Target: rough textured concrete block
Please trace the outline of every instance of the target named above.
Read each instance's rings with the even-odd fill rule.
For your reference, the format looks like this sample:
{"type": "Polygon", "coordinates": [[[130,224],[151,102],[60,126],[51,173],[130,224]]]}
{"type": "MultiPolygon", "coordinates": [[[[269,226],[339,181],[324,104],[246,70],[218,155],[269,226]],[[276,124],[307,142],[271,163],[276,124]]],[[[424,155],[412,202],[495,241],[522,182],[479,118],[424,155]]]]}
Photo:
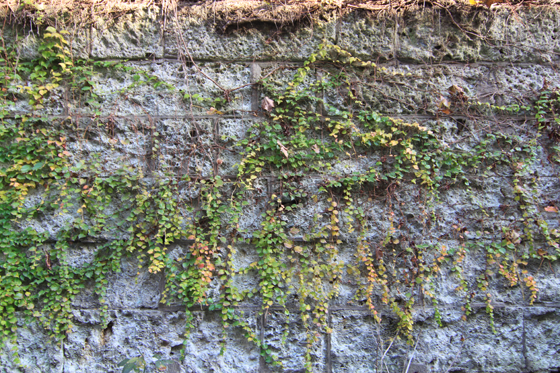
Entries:
{"type": "Polygon", "coordinates": [[[96,71],[91,81],[94,86],[92,92],[96,96],[92,104],[90,96],[74,95],[69,104],[69,112],[74,115],[129,116],[191,116],[195,115],[218,116],[225,113],[242,114],[251,111],[250,69],[244,64],[227,65],[222,63],[200,63],[196,67],[178,62],[159,61],[150,63],[144,62],[129,62],[123,65],[127,70],[116,70],[110,67],[96,71]],[[158,81],[168,83],[159,85],[158,81]]]}
{"type": "Polygon", "coordinates": [[[444,116],[444,108],[448,114],[456,114],[479,115],[488,111],[488,105],[503,106],[520,105],[534,105],[534,92],[542,89],[547,86],[555,88],[558,77],[557,69],[541,66],[527,66],[463,65],[444,64],[434,65],[427,64],[423,65],[403,64],[395,67],[381,65],[376,69],[363,74],[349,77],[350,84],[340,87],[339,91],[333,90],[326,92],[327,103],[341,109],[348,109],[347,95],[350,88],[364,104],[355,110],[373,110],[386,114],[428,114],[444,116]],[[463,90],[458,96],[453,89],[463,90]]]}
{"type": "MultiPolygon", "coordinates": [[[[40,57],[38,48],[42,42],[42,35],[44,34],[46,27],[27,24],[23,25],[6,22],[0,32],[1,37],[2,37],[7,48],[14,48],[24,62],[40,57]]],[[[67,47],[74,58],[85,59],[89,58],[90,38],[89,28],[79,27],[70,27],[59,25],[57,29],[68,43],[67,47]]]]}
{"type": "Polygon", "coordinates": [[[196,59],[214,59],[233,60],[303,60],[316,50],[318,44],[325,40],[333,44],[335,37],[335,19],[314,22],[295,31],[295,36],[290,32],[286,32],[272,22],[264,23],[262,31],[251,27],[244,31],[245,25],[241,25],[238,30],[234,25],[228,30],[228,34],[222,35],[217,32],[217,26],[212,24],[212,9],[194,6],[180,14],[168,23],[165,32],[165,56],[175,56],[179,54],[196,59]]]}
{"type": "MultiPolygon", "coordinates": [[[[258,372],[260,352],[256,346],[245,338],[244,333],[238,328],[227,329],[224,334],[218,314],[195,312],[195,327],[186,342],[185,359],[181,362],[187,372],[204,372],[212,370],[220,372],[235,371],[258,372]],[[219,354],[224,346],[223,354],[219,354]]],[[[246,311],[243,318],[253,330],[259,335],[259,327],[257,323],[257,317],[253,311],[246,311]]]]}
{"type": "Polygon", "coordinates": [[[555,368],[559,366],[557,355],[560,350],[560,341],[558,338],[559,321],[558,308],[535,307],[525,311],[524,316],[525,337],[524,342],[526,350],[526,360],[525,358],[526,369],[537,372],[547,372],[551,367],[555,368]]]}
{"type": "Polygon", "coordinates": [[[17,345],[13,345],[9,342],[0,352],[1,370],[4,372],[18,372],[43,373],[45,369],[49,369],[53,372],[62,373],[64,370],[65,357],[62,345],[58,345],[53,340],[48,337],[43,328],[36,322],[25,322],[23,320],[18,324],[17,337],[17,345]],[[17,350],[22,363],[18,366],[14,361],[13,355],[17,350]]]}
{"type": "Polygon", "coordinates": [[[239,146],[235,146],[238,142],[248,137],[249,132],[252,126],[257,124],[261,119],[250,115],[231,118],[222,118],[217,121],[218,130],[217,139],[220,146],[216,149],[216,153],[218,165],[218,171],[220,175],[229,176],[236,176],[239,170],[238,167],[244,157],[242,153],[243,147],[239,146]]]}
{"type": "Polygon", "coordinates": [[[369,17],[367,16],[363,17],[355,13],[340,20],[340,28],[337,45],[362,59],[375,61],[379,60],[389,60],[395,57],[395,31],[396,23],[394,17],[369,17]]]}
{"type": "MultiPolygon", "coordinates": [[[[537,132],[535,118],[490,106],[533,105],[544,89],[558,89],[558,8],[494,5],[490,8],[442,8],[368,14],[348,10],[340,17],[328,12],[320,19],[316,17],[272,20],[261,14],[294,4],[226,4],[180,5],[175,16],[152,7],[96,21],[91,28],[78,29],[69,36],[75,58],[92,57],[120,67],[94,65],[90,79],[93,95],[70,83],[49,93],[41,110],[32,110],[27,96],[11,87],[17,101],[7,109],[9,116],[23,113],[53,117],[53,127],[67,133],[66,150],[71,171],[59,180],[61,188],[83,178],[89,184],[120,177],[120,172],[142,176],[141,192],[153,191],[158,182],[177,181],[175,200],[184,224],[195,216],[203,217],[200,180],[221,176],[220,203],[229,204],[233,195],[245,202],[238,217],[228,212],[221,213],[216,261],[229,261],[225,272],[214,272],[206,290],[211,309],[195,307],[188,314],[177,294],[165,290],[165,272],[153,274],[135,257],[123,257],[119,271],[109,274],[104,303],[108,308],[107,320],[101,321],[101,303],[92,279],[72,302],[75,328],[61,344],[51,343],[42,328],[21,318],[17,340],[23,368],[13,364],[9,343],[0,356],[0,372],[120,372],[119,361],[141,355],[153,370],[158,355],[175,361],[168,372],[303,372],[307,351],[313,372],[544,372],[557,367],[560,265],[541,260],[542,250],[552,253],[542,229],[523,217],[532,217],[552,230],[560,226],[557,211],[560,192],[556,154],[558,132],[553,119],[537,132]],[[307,162],[310,171],[287,177],[288,166],[263,166],[245,192],[235,179],[244,156],[240,140],[260,141],[259,126],[270,119],[261,100],[285,93],[307,59],[322,43],[334,44],[365,60],[377,62],[377,68],[352,70],[348,65],[315,63],[293,92],[307,92],[298,102],[311,115],[339,117],[344,109],[355,125],[359,110],[375,111],[424,126],[440,140],[441,150],[470,157],[485,135],[497,136],[477,151],[483,162],[438,181],[433,190],[417,187],[421,181],[413,170],[400,179],[382,177],[397,165],[393,147],[367,147],[356,142],[335,154],[339,160],[331,165],[307,162]],[[250,267],[264,259],[255,248],[255,233],[263,229],[268,211],[285,226],[268,237],[287,235],[289,241],[274,250],[284,261],[290,254],[302,260],[285,262],[288,275],[278,291],[287,291],[288,314],[277,304],[266,310],[259,292],[261,275],[250,267]],[[313,296],[328,302],[328,333],[312,319],[306,328],[299,311],[305,287],[313,287],[313,296]],[[229,280],[237,292],[258,294],[240,302],[232,312],[246,327],[222,324],[222,310],[214,310],[229,280]],[[389,296],[402,308],[409,292],[414,298],[412,343],[398,333],[399,317],[382,299],[389,296]],[[347,205],[343,186],[326,186],[345,177],[359,176],[375,170],[379,178],[352,187],[347,205]],[[380,277],[368,294],[364,294],[367,268],[357,255],[359,249],[368,253],[380,277]],[[267,365],[257,345],[247,339],[247,330],[255,333],[283,366],[267,365]],[[494,246],[532,228],[535,240],[525,238],[508,248],[509,260],[494,246]],[[447,256],[430,282],[415,282],[415,271],[434,269],[441,256],[447,256]],[[516,285],[499,270],[528,254],[534,258],[518,262],[516,285]],[[346,71],[341,85],[318,89],[331,73],[338,73],[346,71]],[[519,205],[519,191],[528,192],[535,207],[532,211],[519,205]],[[525,280],[533,275],[538,291],[533,307],[525,280]],[[365,308],[368,295],[383,319],[379,324],[365,308]],[[433,292],[442,324],[437,325],[431,296],[420,285],[433,292]],[[496,334],[484,300],[491,294],[496,334]],[[363,221],[344,211],[347,206],[363,210],[363,221]],[[524,142],[525,146],[509,145],[499,134],[524,142]],[[463,320],[466,301],[470,300],[474,312],[463,320]],[[325,267],[335,272],[334,278],[321,277],[325,267]],[[339,211],[333,224],[331,208],[334,201],[339,211]],[[386,279],[389,289],[385,295],[380,279],[386,279]],[[348,100],[348,91],[356,95],[358,103],[348,100]],[[270,204],[273,194],[282,206],[270,204]],[[222,11],[236,9],[228,18],[222,11]],[[249,18],[247,8],[259,16],[249,18]],[[297,277],[304,272],[303,286],[297,277]]],[[[91,265],[108,241],[130,237],[126,224],[127,202],[123,195],[113,195],[102,211],[109,216],[103,231],[70,243],[64,259],[72,269],[91,265]]],[[[51,238],[40,250],[58,250],[55,241],[74,223],[94,219],[79,211],[81,199],[72,196],[68,204],[28,219],[12,219],[13,229],[31,228],[51,238]]],[[[22,61],[37,57],[37,31],[9,26],[1,32],[7,45],[17,44],[22,61]]],[[[40,185],[26,194],[23,206],[30,209],[59,198],[61,190],[40,185]]],[[[165,248],[172,264],[192,251],[192,238],[184,237],[165,248]]],[[[286,121],[273,128],[272,142],[294,133],[297,129],[286,121]]],[[[455,165],[434,163],[426,171],[434,181],[455,165]]],[[[334,144],[333,137],[321,130],[308,136],[319,144],[334,144]]],[[[422,152],[441,163],[437,149],[422,152]]],[[[291,146],[289,155],[313,150],[291,146]]],[[[357,123],[356,130],[373,130],[357,123]]],[[[1,163],[2,173],[12,165],[1,163]]]]}
{"type": "Polygon", "coordinates": [[[497,334],[492,334],[484,311],[479,311],[466,322],[461,321],[461,313],[442,311],[443,328],[439,328],[431,322],[424,323],[428,314],[418,309],[415,313],[417,334],[412,345],[406,343],[403,339],[395,338],[396,319],[384,318],[379,326],[366,313],[354,311],[337,311],[333,313],[332,351],[331,356],[334,371],[370,371],[382,366],[392,372],[403,372],[410,362],[435,370],[496,372],[500,370],[511,372],[524,370],[522,338],[523,338],[522,311],[514,310],[496,310],[496,322],[497,334]]]}
{"type": "Polygon", "coordinates": [[[153,144],[158,146],[152,153],[153,165],[154,170],[164,170],[175,174],[179,176],[187,175],[200,175],[204,177],[212,176],[214,172],[214,167],[216,160],[216,153],[214,147],[215,120],[206,119],[194,120],[180,120],[166,119],[158,123],[157,127],[159,135],[155,140],[159,142],[153,144]]]}
{"type": "Polygon", "coordinates": [[[97,19],[92,30],[92,46],[91,55],[94,59],[117,58],[157,58],[163,55],[163,36],[157,9],[153,8],[149,8],[134,12],[130,14],[125,14],[113,20],[97,19]]]}
{"type": "Polygon", "coordinates": [[[264,340],[274,354],[276,354],[282,363],[282,367],[271,367],[265,371],[297,372],[301,372],[305,363],[306,347],[308,340],[307,332],[313,334],[317,333],[318,339],[311,347],[311,351],[310,355],[312,359],[311,370],[314,372],[322,372],[326,370],[325,341],[324,336],[311,329],[307,331],[300,318],[297,314],[286,316],[283,311],[270,311],[265,314],[265,323],[264,340]],[[285,341],[283,336],[287,328],[288,332],[285,336],[285,341]]]}
{"type": "Polygon", "coordinates": [[[349,311],[338,311],[333,314],[331,342],[331,350],[332,372],[352,371],[357,372],[368,372],[376,370],[376,360],[380,360],[379,355],[383,355],[383,351],[379,351],[382,347],[379,343],[377,336],[380,328],[371,317],[366,314],[349,311]]]}
{"type": "Polygon", "coordinates": [[[356,13],[344,17],[341,23],[339,39],[340,46],[357,54],[362,58],[388,60],[395,58],[401,60],[411,60],[423,63],[431,63],[449,60],[474,62],[478,61],[539,62],[548,62],[557,60],[558,44],[556,36],[559,32],[557,28],[558,9],[549,7],[543,14],[542,9],[526,11],[519,15],[514,15],[511,9],[498,6],[490,11],[481,11],[449,9],[425,9],[406,11],[402,15],[384,16],[360,16],[356,13]]]}

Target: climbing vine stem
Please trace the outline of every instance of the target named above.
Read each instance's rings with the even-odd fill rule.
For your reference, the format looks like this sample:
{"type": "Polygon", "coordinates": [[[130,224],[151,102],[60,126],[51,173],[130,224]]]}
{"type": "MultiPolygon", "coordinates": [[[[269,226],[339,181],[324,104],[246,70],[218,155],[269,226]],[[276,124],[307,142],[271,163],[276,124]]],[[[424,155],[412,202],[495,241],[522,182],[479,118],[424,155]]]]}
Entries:
{"type": "MultiPolygon", "coordinates": [[[[443,325],[438,306],[439,276],[453,272],[466,317],[473,313],[473,300],[484,300],[493,332],[496,328],[491,284],[501,281],[513,288],[528,288],[530,305],[538,299],[538,286],[531,263],[558,260],[560,232],[548,226],[545,213],[558,213],[557,206],[540,201],[537,161],[544,150],[553,166],[558,163],[558,91],[545,89],[532,105],[504,107],[470,103],[491,110],[534,113],[536,125],[523,135],[486,127],[471,137],[468,148],[449,141],[438,121],[424,124],[383,115],[360,93],[368,87],[355,77],[407,74],[388,70],[358,58],[336,46],[324,44],[300,66],[275,69],[253,86],[263,94],[263,109],[251,127],[231,147],[239,156],[235,177],[226,177],[219,172],[194,174],[166,163],[166,135],[155,122],[144,126],[141,138],[148,144],[146,159],[149,167],[123,156],[109,168],[110,161],[96,150],[80,153],[75,146],[95,135],[111,153],[124,150],[132,140],[116,136],[114,115],[104,118],[96,77],[109,71],[132,77],[116,94],[121,98],[136,90],[147,88],[177,94],[186,103],[203,107],[211,115],[221,115],[230,97],[209,98],[177,89],[146,68],[120,62],[79,60],[72,57],[64,32],[48,27],[43,35],[36,60],[21,62],[14,48],[3,46],[0,85],[0,332],[3,342],[16,343],[18,316],[37,320],[56,341],[72,332],[72,303],[86,286],[97,293],[102,322],[108,323],[110,274],[121,271],[122,261],[134,261],[142,271],[165,278],[161,303],[184,305],[187,330],[195,324],[194,309],[201,306],[220,313],[225,335],[230,328],[240,328],[248,340],[254,342],[268,363],[281,365],[281,346],[271,344],[248,320],[242,305],[257,303],[260,318],[280,313],[285,320],[282,343],[291,336],[293,319],[298,316],[306,337],[306,350],[301,359],[306,371],[313,371],[314,351],[322,336],[333,332],[329,320],[329,308],[338,302],[365,307],[379,324],[386,312],[396,317],[398,334],[413,345],[414,305],[430,298],[436,323],[443,325]],[[498,174],[510,181],[513,188],[502,192],[505,201],[499,210],[513,219],[499,226],[486,224],[487,209],[479,195],[484,183],[498,174]],[[93,109],[90,123],[72,117],[54,119],[49,110],[60,100],[65,89],[93,109]],[[449,221],[446,209],[450,189],[471,198],[478,219],[449,221]],[[472,277],[466,259],[469,253],[483,257],[484,270],[472,277]],[[94,245],[96,254],[91,260],[78,263],[72,253],[94,245]],[[54,230],[45,221],[55,218],[63,223],[54,230]],[[23,101],[29,110],[24,116],[16,110],[23,101]]],[[[210,154],[205,144],[195,143],[203,131],[194,122],[189,154],[210,154]]]]}

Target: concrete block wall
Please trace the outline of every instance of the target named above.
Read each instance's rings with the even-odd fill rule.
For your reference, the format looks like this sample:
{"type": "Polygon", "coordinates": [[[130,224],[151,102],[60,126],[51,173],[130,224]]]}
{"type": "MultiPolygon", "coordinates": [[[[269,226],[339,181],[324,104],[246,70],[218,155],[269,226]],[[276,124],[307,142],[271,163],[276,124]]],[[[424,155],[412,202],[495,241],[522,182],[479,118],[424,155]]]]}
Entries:
{"type": "MultiPolygon", "coordinates": [[[[159,8],[145,8],[93,22],[90,27],[70,33],[73,56],[100,61],[122,61],[123,65],[147,71],[176,88],[171,90],[144,85],[122,91],[134,81],[134,72],[96,68],[93,78],[99,107],[91,106],[82,95],[67,88],[53,93],[44,108],[35,112],[24,99],[8,109],[15,115],[25,113],[45,114],[55,122],[71,117],[76,129],[67,144],[73,162],[102,160],[102,171],[110,174],[126,164],[152,172],[167,169],[179,175],[215,176],[234,181],[241,158],[236,142],[244,138],[252,125],[266,119],[260,104],[266,93],[255,83],[266,76],[271,84],[283,88],[306,58],[323,43],[336,45],[365,60],[375,61],[386,73],[355,76],[359,96],[372,110],[440,130],[441,141],[451,146],[472,147],[480,129],[498,127],[524,135],[534,127],[534,117],[508,114],[473,104],[446,115],[440,110],[442,97],[449,98],[449,86],[461,87],[470,100],[494,105],[531,104],[542,89],[560,87],[560,10],[557,6],[470,8],[427,8],[405,11],[334,10],[287,28],[270,21],[214,25],[216,9],[206,5],[185,5],[172,15],[163,15],[159,8]],[[226,89],[228,101],[218,113],[185,97],[185,93],[210,99],[223,98],[226,89]],[[156,157],[150,151],[156,130],[162,144],[156,157]]],[[[109,311],[109,324],[101,325],[98,296],[88,287],[73,300],[75,329],[59,344],[50,341],[40,326],[21,319],[17,341],[23,368],[11,362],[9,345],[0,358],[0,372],[120,372],[117,362],[141,354],[151,363],[157,355],[177,361],[168,371],[185,372],[303,372],[307,342],[296,299],[288,299],[289,317],[276,305],[263,312],[258,298],[241,304],[237,310],[283,363],[283,368],[267,365],[257,349],[238,328],[222,329],[220,312],[194,307],[194,328],[186,338],[184,304],[161,304],[164,276],[138,267],[137,259],[125,258],[118,273],[110,274],[106,300],[109,311]],[[287,340],[281,340],[287,324],[287,340]]],[[[520,287],[510,288],[496,276],[492,290],[496,334],[492,332],[481,294],[473,297],[473,315],[463,321],[463,297],[454,290],[460,284],[450,268],[443,268],[436,283],[442,326],[437,326],[431,301],[415,303],[414,312],[416,346],[394,338],[398,319],[380,303],[381,324],[376,322],[362,300],[354,300],[357,284],[347,277],[340,285],[340,295],[329,303],[328,322],[330,328],[311,349],[314,372],[548,372],[560,366],[560,264],[529,263],[540,290],[534,306],[520,287]]],[[[474,194],[455,186],[442,190],[435,207],[436,223],[428,229],[430,237],[451,247],[459,243],[457,221],[466,240],[476,240],[476,230],[493,232],[501,226],[514,226],[521,213],[514,205],[511,169],[495,167],[486,179],[472,175],[474,194]]],[[[559,227],[558,214],[543,211],[545,205],[560,202],[558,165],[548,161],[545,144],[539,147],[539,160],[533,165],[543,216],[551,228],[559,227]]],[[[276,170],[260,174],[239,223],[248,239],[259,228],[267,199],[279,189],[276,170]]],[[[414,227],[402,233],[419,240],[427,231],[418,218],[426,212],[413,185],[398,186],[399,219],[414,227]]],[[[385,199],[371,200],[356,194],[357,203],[367,207],[368,240],[382,240],[389,226],[389,210],[385,199]]],[[[117,228],[86,242],[76,242],[67,254],[70,265],[79,266],[92,261],[102,243],[127,235],[117,228]]],[[[2,34],[7,43],[19,43],[22,59],[35,57],[40,36],[21,25],[6,26],[2,34]]],[[[286,216],[288,227],[307,230],[314,215],[325,211],[325,205],[309,198],[294,212],[286,216]]],[[[61,216],[45,216],[21,224],[49,234],[52,239],[76,216],[74,211],[61,216]]],[[[342,176],[365,171],[383,155],[371,153],[361,160],[341,157],[332,174],[342,176]]],[[[465,277],[473,284],[485,265],[485,253],[473,251],[466,258],[465,277]]],[[[356,243],[356,234],[341,231],[340,261],[352,262],[356,243]]],[[[234,261],[239,268],[259,259],[250,243],[239,244],[234,261]]],[[[318,190],[322,175],[306,175],[300,186],[311,194],[318,190]]],[[[259,279],[249,273],[235,278],[241,288],[257,288],[259,279]]],[[[325,92],[325,100],[334,107],[347,105],[337,91],[325,92]]],[[[175,241],[168,254],[179,256],[190,241],[175,241]]],[[[211,284],[209,296],[217,299],[222,285],[217,279],[211,284]]],[[[319,68],[308,75],[309,85],[322,77],[319,68]]],[[[196,195],[197,191],[186,188],[181,193],[196,195]]]]}

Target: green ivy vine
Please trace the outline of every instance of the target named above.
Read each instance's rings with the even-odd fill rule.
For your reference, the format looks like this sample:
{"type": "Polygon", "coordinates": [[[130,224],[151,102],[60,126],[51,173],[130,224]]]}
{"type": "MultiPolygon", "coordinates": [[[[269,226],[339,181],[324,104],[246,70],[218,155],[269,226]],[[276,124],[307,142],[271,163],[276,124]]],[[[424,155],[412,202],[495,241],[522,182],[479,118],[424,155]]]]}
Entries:
{"type": "MultiPolygon", "coordinates": [[[[219,176],[179,175],[174,169],[161,167],[147,175],[144,169],[124,161],[117,170],[106,172],[100,154],[91,154],[87,160],[75,158],[66,148],[81,126],[75,118],[53,119],[46,110],[64,87],[93,107],[96,131],[112,131],[102,116],[94,78],[102,70],[131,74],[133,82],[117,93],[123,95],[141,86],[170,91],[178,90],[146,69],[132,67],[123,62],[78,60],[72,57],[63,31],[47,27],[36,60],[21,62],[14,48],[2,47],[0,88],[0,332],[3,341],[16,346],[17,322],[20,317],[38,321],[56,341],[72,332],[72,301],[83,288],[92,286],[98,296],[103,322],[107,323],[108,307],[105,300],[109,274],[119,271],[124,257],[135,257],[151,273],[163,273],[166,281],[161,302],[185,305],[187,330],[193,325],[192,309],[203,306],[221,313],[224,328],[237,327],[258,346],[267,362],[282,366],[276,351],[253,329],[238,306],[246,301],[260,301],[260,314],[280,309],[286,319],[283,341],[289,336],[289,318],[297,312],[306,333],[305,369],[312,372],[312,349],[323,335],[332,332],[329,322],[329,306],[339,297],[343,284],[355,286],[353,304],[366,306],[378,323],[383,310],[397,317],[397,334],[413,344],[414,306],[424,296],[434,305],[434,319],[440,324],[437,276],[447,267],[457,276],[457,292],[463,294],[465,318],[473,312],[472,301],[476,294],[484,300],[494,330],[493,300],[489,290],[497,272],[509,286],[527,288],[531,305],[537,298],[538,288],[529,262],[556,261],[560,252],[558,230],[549,228],[542,211],[558,213],[556,206],[544,206],[538,197],[535,169],[547,133],[548,161],[558,163],[559,93],[546,89],[532,106],[490,107],[468,99],[474,108],[535,115],[536,126],[527,136],[483,129],[469,150],[442,142],[441,127],[429,127],[380,114],[361,98],[353,76],[390,73],[333,45],[323,45],[300,67],[277,71],[256,84],[267,101],[261,117],[233,147],[241,153],[235,180],[219,176]],[[461,189],[474,199],[473,175],[482,180],[498,169],[510,171],[516,209],[521,213],[518,223],[491,232],[481,228],[474,239],[466,240],[467,230],[459,222],[453,226],[453,248],[432,235],[438,224],[437,208],[443,193],[451,187],[461,189]],[[265,176],[277,186],[266,198],[258,230],[246,230],[239,224],[258,186],[265,176]],[[399,212],[403,202],[397,197],[407,186],[416,188],[418,208],[414,221],[426,235],[421,242],[408,236],[399,212]],[[86,239],[99,244],[93,262],[76,267],[67,260],[68,251],[86,239]],[[465,277],[465,257],[476,249],[484,253],[487,268],[474,279],[465,277]],[[372,237],[370,204],[383,199],[385,232],[379,237],[372,237]],[[55,235],[38,228],[36,222],[49,216],[73,216],[55,235]],[[247,266],[237,268],[234,261],[241,243],[252,247],[258,259],[247,266]],[[237,278],[248,275],[259,279],[255,288],[237,288],[237,278]],[[305,208],[313,212],[306,227],[291,224],[305,208]],[[368,163],[357,171],[341,171],[340,164],[368,163]],[[274,80],[276,74],[293,74],[285,86],[274,80]],[[21,101],[30,106],[27,114],[16,114],[21,101]],[[180,243],[185,249],[177,256],[171,248],[180,243]],[[211,292],[217,283],[220,289],[218,297],[211,292]],[[340,260],[343,251],[351,261],[340,260]],[[196,191],[196,197],[182,191],[196,191]]],[[[186,92],[178,92],[184,101],[193,101],[219,116],[228,96],[207,99],[186,92]]],[[[154,127],[148,128],[153,140],[151,151],[157,158],[164,137],[154,127]]],[[[17,348],[13,359],[19,363],[17,348]]]]}

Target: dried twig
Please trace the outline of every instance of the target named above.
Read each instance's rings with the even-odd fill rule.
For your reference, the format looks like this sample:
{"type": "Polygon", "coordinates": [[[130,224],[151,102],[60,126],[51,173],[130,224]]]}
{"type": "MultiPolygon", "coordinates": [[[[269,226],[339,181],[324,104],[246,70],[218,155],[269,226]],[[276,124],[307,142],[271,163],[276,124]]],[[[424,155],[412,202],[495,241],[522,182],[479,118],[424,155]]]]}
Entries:
{"type": "Polygon", "coordinates": [[[380,364],[382,366],[383,366],[383,362],[385,357],[395,340],[398,334],[394,336],[390,344],[384,353],[381,359],[380,364]]]}
{"type": "Polygon", "coordinates": [[[415,353],[420,339],[420,333],[417,337],[417,340],[413,351],[408,363],[407,367],[405,371],[405,373],[408,373],[410,368],[410,366],[414,358],[415,353]]]}
{"type": "Polygon", "coordinates": [[[462,337],[461,345],[458,352],[455,356],[451,362],[450,366],[448,368],[445,372],[445,373],[449,373],[450,369],[452,368],[460,354],[461,354],[463,346],[464,346],[464,340],[462,337]]]}

